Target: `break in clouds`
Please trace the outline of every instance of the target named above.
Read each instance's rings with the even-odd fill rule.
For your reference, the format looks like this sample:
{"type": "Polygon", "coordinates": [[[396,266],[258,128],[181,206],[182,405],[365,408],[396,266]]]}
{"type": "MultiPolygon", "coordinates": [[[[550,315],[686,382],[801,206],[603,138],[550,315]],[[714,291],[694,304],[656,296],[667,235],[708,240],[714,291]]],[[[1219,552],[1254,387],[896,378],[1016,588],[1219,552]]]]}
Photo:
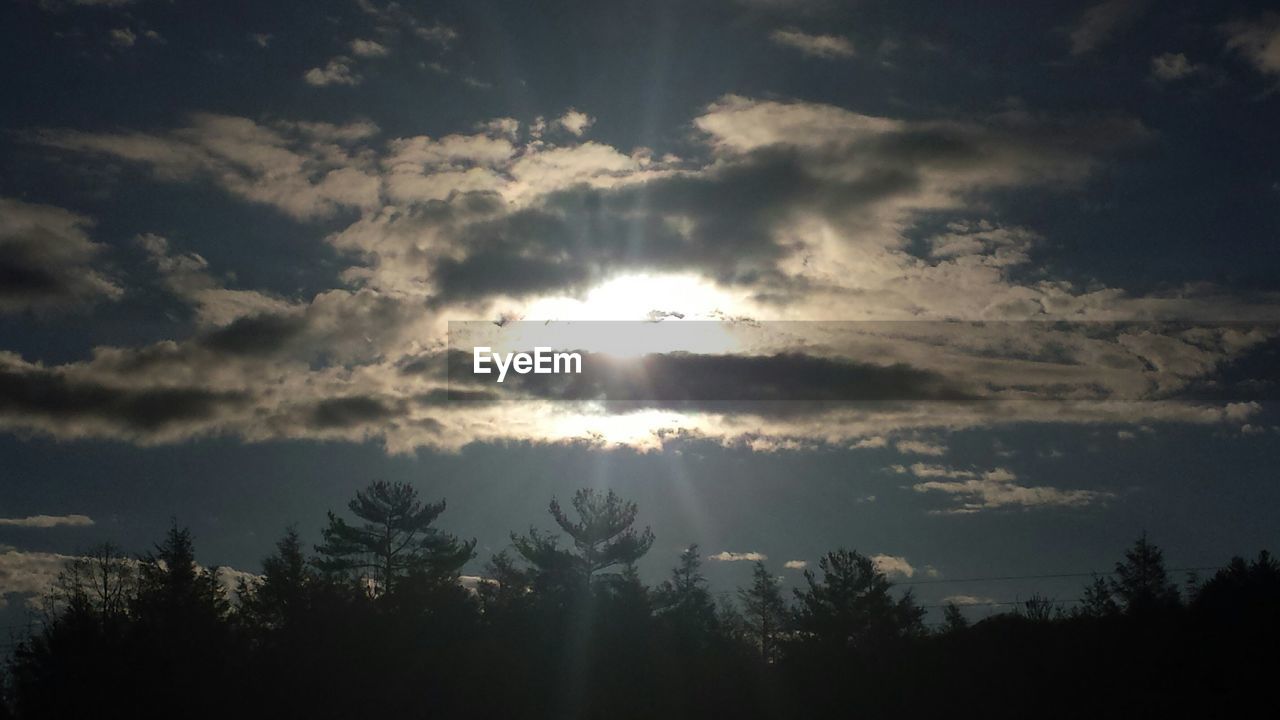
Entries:
{"type": "MultiPolygon", "coordinates": [[[[62,439],[104,438],[146,445],[225,435],[253,442],[289,438],[380,442],[392,453],[508,441],[654,448],[675,440],[702,439],[766,451],[820,446],[881,447],[925,429],[952,430],[1022,422],[1148,424],[1169,422],[1245,428],[1265,397],[1224,390],[1223,375],[1275,339],[1275,299],[1238,296],[1210,284],[1139,296],[1119,287],[1076,285],[1037,263],[1037,251],[1047,240],[1037,228],[1002,223],[996,205],[1024,189],[1070,194],[1126,150],[1154,141],[1151,129],[1129,116],[1054,116],[1011,107],[961,118],[907,119],[866,115],[831,105],[725,95],[688,120],[684,157],[592,140],[589,109],[569,109],[559,118],[490,118],[457,135],[389,137],[367,119],[342,124],[195,113],[177,127],[91,132],[65,127],[31,128],[24,139],[77,167],[124,163],[154,182],[271,209],[344,263],[334,287],[307,296],[235,285],[233,273],[141,223],[131,249],[108,249],[94,238],[94,220],[69,208],[5,198],[0,233],[1,313],[92,313],[144,289],[162,292],[190,309],[186,332],[134,345],[95,347],[80,359],[53,363],[0,351],[0,428],[62,439]],[[491,319],[497,332],[511,319],[707,321],[760,330],[747,345],[682,355],[656,352],[628,360],[602,354],[570,391],[540,388],[533,378],[503,388],[467,387],[469,403],[449,400],[447,321],[491,319]],[[765,321],[898,321],[790,327],[765,321]],[[628,289],[636,276],[662,291],[640,296],[628,289]],[[636,392],[636,373],[669,393],[636,392]],[[979,332],[952,320],[1002,322],[979,332]],[[715,399],[688,395],[719,381],[715,399]],[[734,386],[755,388],[750,397],[734,397],[734,386]]],[[[998,473],[907,467],[919,491],[953,496],[957,513],[999,505],[1088,503],[1099,498],[1028,487],[998,473]]],[[[779,35],[776,42],[829,57],[845,51],[819,38],[779,35]]]]}

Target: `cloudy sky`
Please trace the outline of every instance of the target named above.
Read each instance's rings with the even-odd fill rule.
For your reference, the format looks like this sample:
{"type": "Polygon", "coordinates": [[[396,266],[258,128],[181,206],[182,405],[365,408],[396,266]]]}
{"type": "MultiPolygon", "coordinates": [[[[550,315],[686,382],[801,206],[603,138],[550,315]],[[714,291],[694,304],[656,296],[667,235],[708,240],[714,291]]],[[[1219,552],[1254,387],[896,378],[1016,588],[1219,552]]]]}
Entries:
{"type": "Polygon", "coordinates": [[[1107,1],[992,4],[800,0],[699,0],[692,2],[385,3],[378,0],[208,4],[175,0],[24,0],[0,8],[4,78],[0,128],[0,618],[18,618],[61,560],[107,538],[141,553],[174,517],[194,530],[201,561],[252,571],[287,524],[316,540],[323,515],[372,478],[403,480],[449,502],[441,527],[480,542],[473,572],[528,524],[547,525],[546,501],[583,486],[611,487],[636,500],[659,539],[641,570],[655,581],[687,543],[700,542],[716,589],[734,588],[761,557],[791,582],[824,551],[844,545],[874,556],[925,600],[1007,601],[1038,591],[1069,602],[1080,580],[970,581],[966,579],[1103,571],[1144,530],[1178,567],[1200,567],[1276,545],[1280,417],[1274,412],[1280,277],[1280,17],[1262,3],[1107,1]],[[569,386],[523,380],[500,386],[458,378],[450,329],[518,348],[537,332],[578,328],[564,346],[586,351],[588,371],[569,386]]]}

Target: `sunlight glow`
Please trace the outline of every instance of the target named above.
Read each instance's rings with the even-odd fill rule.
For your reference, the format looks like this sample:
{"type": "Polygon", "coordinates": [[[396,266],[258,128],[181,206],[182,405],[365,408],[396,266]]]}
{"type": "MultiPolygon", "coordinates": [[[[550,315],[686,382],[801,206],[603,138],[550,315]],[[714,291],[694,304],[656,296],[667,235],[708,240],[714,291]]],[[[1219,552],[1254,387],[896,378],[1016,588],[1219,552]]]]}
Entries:
{"type": "Polygon", "coordinates": [[[525,309],[525,318],[532,320],[616,320],[681,319],[715,319],[722,313],[733,314],[742,304],[742,299],[722,290],[706,280],[695,275],[675,274],[628,274],[615,277],[593,288],[581,299],[565,296],[544,298],[533,302],[525,309]]]}

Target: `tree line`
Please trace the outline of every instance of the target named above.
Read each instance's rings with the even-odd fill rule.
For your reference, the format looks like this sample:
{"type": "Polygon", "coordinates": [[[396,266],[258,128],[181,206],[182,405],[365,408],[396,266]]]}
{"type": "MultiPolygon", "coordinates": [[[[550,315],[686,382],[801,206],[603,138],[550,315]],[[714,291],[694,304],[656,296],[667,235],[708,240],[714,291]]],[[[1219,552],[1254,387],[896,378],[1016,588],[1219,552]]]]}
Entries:
{"type": "Polygon", "coordinates": [[[1237,557],[1206,580],[1179,589],[1166,571],[1161,551],[1142,536],[1115,566],[1083,589],[1083,602],[1068,611],[1035,596],[1014,610],[971,625],[956,605],[946,607],[942,627],[929,629],[911,591],[899,592],[868,556],[843,548],[826,554],[789,597],[764,562],[755,562],[750,585],[718,598],[708,589],[696,544],[679,555],[668,579],[651,588],[640,581],[635,564],[654,544],[653,532],[636,526],[638,508],[610,491],[579,490],[566,508],[553,499],[548,507],[559,534],[529,529],[487,562],[483,577],[464,587],[460,569],[475,556],[475,546],[435,527],[446,503],[424,502],[408,484],[375,482],[354,495],[347,517],[331,512],[313,553],[290,528],[262,562],[261,575],[241,579],[229,595],[214,569],[197,565],[191,534],[175,524],[150,554],[132,559],[108,544],[68,563],[44,602],[44,623],[18,645],[6,668],[0,718],[296,717],[301,718],[640,718],[925,717],[944,713],[990,717],[1184,715],[1193,710],[1215,715],[1265,699],[1280,662],[1280,566],[1265,550],[1250,562],[1237,557]]]}

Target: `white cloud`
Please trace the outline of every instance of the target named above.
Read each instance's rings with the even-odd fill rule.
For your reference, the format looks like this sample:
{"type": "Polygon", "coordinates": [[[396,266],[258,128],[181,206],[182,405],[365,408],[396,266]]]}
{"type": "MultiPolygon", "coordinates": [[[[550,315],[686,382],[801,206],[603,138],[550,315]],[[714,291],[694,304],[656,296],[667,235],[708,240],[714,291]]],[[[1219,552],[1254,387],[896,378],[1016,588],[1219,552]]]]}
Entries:
{"type": "MultiPolygon", "coordinates": [[[[206,177],[230,193],[255,202],[269,204],[300,220],[327,216],[342,207],[371,208],[379,205],[380,179],[360,155],[349,152],[344,143],[352,138],[317,137],[315,129],[340,127],[326,124],[281,124],[277,128],[261,125],[247,118],[203,113],[192,114],[190,125],[163,133],[96,134],[67,130],[49,130],[38,133],[34,140],[48,146],[75,152],[113,157],[147,166],[162,181],[181,181],[206,177]]],[[[367,122],[352,125],[363,133],[371,127],[367,122]]]]}
{"type": "Polygon", "coordinates": [[[852,446],[856,449],[874,449],[887,447],[889,441],[883,436],[873,436],[859,440],[852,446]]]}
{"type": "Polygon", "coordinates": [[[60,516],[40,515],[30,516],[23,518],[0,518],[0,526],[31,528],[49,528],[65,526],[76,527],[90,526],[94,525],[94,521],[88,516],[80,514],[72,514],[60,516]]]}
{"type": "Polygon", "coordinates": [[[911,486],[914,490],[922,493],[937,492],[953,497],[956,503],[954,507],[940,512],[951,514],[965,514],[999,508],[1080,507],[1100,503],[1112,497],[1111,493],[1088,490],[1067,490],[1046,486],[1025,486],[1017,483],[1017,476],[1007,469],[998,467],[988,471],[959,470],[944,466],[917,463],[904,470],[924,481],[911,486]]]}
{"type": "Polygon", "coordinates": [[[969,595],[960,594],[948,596],[942,599],[942,604],[954,604],[958,606],[963,606],[984,605],[996,602],[992,597],[969,595]]]}
{"type": "Polygon", "coordinates": [[[358,57],[370,58],[387,56],[390,52],[387,47],[373,40],[360,38],[350,41],[349,46],[352,54],[358,57]]]}
{"type": "Polygon", "coordinates": [[[573,135],[580,137],[594,124],[595,118],[574,109],[570,108],[557,121],[560,126],[573,135]]]}
{"type": "Polygon", "coordinates": [[[76,558],[72,556],[40,552],[24,552],[11,548],[0,546],[0,610],[7,605],[5,594],[15,594],[21,596],[34,597],[42,595],[50,589],[67,562],[76,558]]]}
{"type": "Polygon", "coordinates": [[[721,551],[723,552],[708,556],[708,560],[723,562],[740,562],[745,561],[754,562],[767,560],[767,555],[757,552],[749,552],[741,553],[737,552],[721,551]]]}
{"type": "Polygon", "coordinates": [[[915,454],[933,456],[940,456],[947,453],[947,447],[941,444],[920,440],[900,440],[895,443],[895,447],[899,453],[906,454],[915,454]]]}
{"type": "Polygon", "coordinates": [[[776,30],[769,36],[774,43],[795,49],[806,55],[826,59],[848,58],[854,56],[855,50],[851,41],[844,37],[826,34],[810,34],[791,28],[776,30]]]}
{"type": "Polygon", "coordinates": [[[808,564],[808,562],[804,560],[789,560],[784,563],[784,568],[794,570],[802,570],[806,568],[808,564]]]}
{"type": "Polygon", "coordinates": [[[309,85],[320,87],[335,85],[355,86],[360,84],[363,80],[362,76],[354,71],[350,57],[338,56],[329,60],[325,66],[311,68],[304,73],[303,78],[309,85]]]}
{"type": "Polygon", "coordinates": [[[912,578],[918,574],[927,577],[937,577],[941,574],[931,566],[920,568],[913,566],[905,557],[882,554],[872,555],[871,559],[878,571],[889,577],[912,578]]]}

